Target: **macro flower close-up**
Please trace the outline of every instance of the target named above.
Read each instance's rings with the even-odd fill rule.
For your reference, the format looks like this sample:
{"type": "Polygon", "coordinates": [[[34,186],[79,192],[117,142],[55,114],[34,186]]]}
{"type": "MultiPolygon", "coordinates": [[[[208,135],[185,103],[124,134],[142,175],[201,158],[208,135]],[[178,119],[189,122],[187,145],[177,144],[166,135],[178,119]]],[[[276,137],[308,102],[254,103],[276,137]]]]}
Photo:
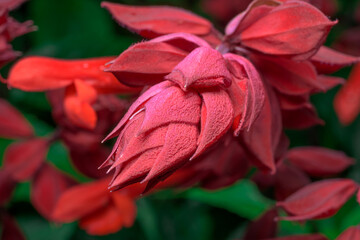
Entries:
{"type": "Polygon", "coordinates": [[[54,2],[43,0],[2,0],[0,4],[1,47],[0,56],[0,154],[0,237],[5,240],[81,239],[210,240],[360,240],[360,120],[360,83],[359,16],[360,2],[356,0],[206,0],[186,1],[164,0],[127,1],[69,0],[54,2]]]}

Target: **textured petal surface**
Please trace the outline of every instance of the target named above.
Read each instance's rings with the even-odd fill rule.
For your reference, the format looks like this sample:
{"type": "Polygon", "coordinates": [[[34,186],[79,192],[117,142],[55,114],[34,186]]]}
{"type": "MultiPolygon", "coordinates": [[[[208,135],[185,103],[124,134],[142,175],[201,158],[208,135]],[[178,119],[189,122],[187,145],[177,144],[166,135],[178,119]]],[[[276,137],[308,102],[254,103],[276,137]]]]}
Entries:
{"type": "Polygon", "coordinates": [[[232,72],[235,78],[233,85],[237,84],[242,91],[245,92],[245,97],[244,102],[237,102],[235,99],[234,105],[241,105],[242,107],[241,116],[235,116],[235,120],[238,120],[234,123],[235,135],[239,134],[240,130],[246,129],[249,130],[256,119],[259,115],[264,105],[265,93],[264,87],[261,78],[259,74],[255,68],[250,61],[243,57],[233,54],[227,54],[223,56],[229,61],[232,66],[232,72]],[[246,75],[239,76],[235,69],[243,69],[242,74],[246,75]]]}
{"type": "Polygon", "coordinates": [[[218,51],[211,48],[205,47],[199,47],[191,52],[187,57],[176,66],[170,74],[165,77],[165,79],[172,81],[176,83],[185,91],[192,88],[195,89],[200,89],[216,87],[229,87],[231,83],[232,79],[231,75],[226,66],[226,61],[218,51]]]}
{"type": "Polygon", "coordinates": [[[155,42],[150,41],[136,44],[130,47],[116,58],[105,71],[113,73],[120,82],[130,86],[137,86],[152,85],[162,81],[164,76],[171,72],[174,67],[189,53],[165,42],[155,42]]]}
{"type": "Polygon", "coordinates": [[[267,54],[282,55],[297,55],[299,59],[303,53],[306,58],[310,52],[315,53],[325,39],[331,28],[336,22],[332,22],[321,12],[313,6],[302,1],[288,1],[277,7],[254,22],[240,33],[240,40],[243,45],[254,50],[267,54]]]}
{"type": "Polygon", "coordinates": [[[289,197],[284,202],[280,202],[277,204],[292,216],[282,217],[280,219],[286,220],[297,221],[313,219],[319,219],[329,217],[335,214],[349,198],[353,195],[357,188],[356,183],[351,180],[345,179],[333,179],[329,180],[324,180],[313,183],[299,190],[289,197]]]}

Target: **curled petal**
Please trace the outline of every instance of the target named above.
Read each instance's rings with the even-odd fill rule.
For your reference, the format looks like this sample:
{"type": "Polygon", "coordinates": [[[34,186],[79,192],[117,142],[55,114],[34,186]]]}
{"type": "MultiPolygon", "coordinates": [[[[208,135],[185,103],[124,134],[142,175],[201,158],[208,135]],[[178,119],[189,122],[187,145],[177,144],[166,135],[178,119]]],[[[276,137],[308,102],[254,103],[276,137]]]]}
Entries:
{"type": "Polygon", "coordinates": [[[317,53],[313,56],[312,55],[311,61],[315,66],[318,72],[324,74],[330,74],[335,72],[344,67],[360,62],[360,57],[356,57],[345,54],[329,48],[322,46],[317,53]]]}
{"type": "Polygon", "coordinates": [[[320,147],[298,147],[290,150],[287,154],[287,159],[294,165],[301,169],[307,173],[312,176],[319,177],[324,177],[334,175],[340,173],[350,166],[354,164],[355,160],[347,156],[342,152],[320,147]]]}
{"type": "Polygon", "coordinates": [[[130,86],[137,86],[152,85],[162,81],[164,76],[171,72],[176,65],[185,58],[188,53],[165,42],[144,42],[134,45],[122,53],[119,57],[112,61],[110,66],[105,71],[113,73],[120,82],[130,86]]]}
{"type": "Polygon", "coordinates": [[[191,158],[192,159],[196,158],[205,151],[211,146],[219,140],[227,131],[230,128],[233,121],[233,113],[234,115],[232,104],[228,94],[224,91],[218,89],[214,91],[210,91],[202,92],[201,95],[203,99],[203,103],[201,111],[201,130],[196,151],[191,158]]]}
{"type": "Polygon", "coordinates": [[[277,204],[292,216],[282,217],[280,219],[293,221],[297,221],[313,219],[320,219],[329,217],[335,214],[342,206],[354,193],[358,187],[356,183],[348,179],[333,179],[329,180],[325,180],[313,183],[299,190],[282,202],[277,204]]]}
{"type": "Polygon", "coordinates": [[[226,61],[219,52],[211,48],[203,47],[199,47],[194,50],[182,61],[176,66],[170,74],[165,77],[165,79],[172,81],[176,83],[185,91],[191,88],[198,89],[218,87],[229,87],[231,84],[232,78],[226,66],[226,61]]]}
{"type": "MultiPolygon", "coordinates": [[[[61,194],[67,189],[74,184],[74,181],[69,177],[56,169],[50,165],[44,164],[42,168],[38,171],[34,178],[31,189],[31,201],[33,205],[42,216],[49,220],[55,220],[52,215],[56,204],[61,194]]],[[[71,199],[72,202],[75,199],[71,199]]]]}
{"type": "Polygon", "coordinates": [[[34,134],[33,130],[31,126],[26,120],[21,113],[6,101],[7,100],[0,99],[0,135],[1,137],[10,138],[25,138],[33,136],[34,134]]]}
{"type": "Polygon", "coordinates": [[[64,107],[66,116],[67,116],[74,125],[88,129],[94,129],[96,125],[97,120],[97,116],[95,110],[94,110],[89,102],[83,100],[78,96],[76,94],[71,88],[67,88],[66,94],[64,102],[64,107]]]}
{"type": "Polygon", "coordinates": [[[102,2],[101,6],[107,9],[119,24],[127,28],[131,31],[135,32],[146,38],[153,38],[162,35],[179,32],[189,33],[197,35],[205,35],[210,32],[212,26],[210,22],[205,19],[185,10],[179,8],[166,6],[131,6],[106,2],[102,2]]]}
{"type": "Polygon", "coordinates": [[[9,146],[6,151],[4,157],[4,166],[5,170],[9,172],[14,180],[21,181],[29,180],[35,173],[39,168],[45,160],[49,145],[47,139],[32,139],[27,141],[16,143],[9,146]]]}
{"type": "MultiPolygon", "coordinates": [[[[224,57],[228,60],[230,65],[233,70],[232,73],[236,79],[233,82],[234,86],[236,83],[238,87],[245,93],[245,102],[239,102],[238,103],[237,99],[233,100],[233,104],[235,107],[239,105],[244,107],[242,108],[241,115],[235,116],[234,129],[235,129],[234,134],[237,135],[239,134],[241,130],[245,129],[249,130],[259,115],[264,105],[265,93],[264,87],[260,76],[258,72],[255,68],[250,61],[243,57],[233,54],[225,54],[224,57]],[[242,74],[244,76],[238,76],[234,69],[243,69],[242,74]]],[[[242,98],[238,99],[241,101],[242,98]]]]}

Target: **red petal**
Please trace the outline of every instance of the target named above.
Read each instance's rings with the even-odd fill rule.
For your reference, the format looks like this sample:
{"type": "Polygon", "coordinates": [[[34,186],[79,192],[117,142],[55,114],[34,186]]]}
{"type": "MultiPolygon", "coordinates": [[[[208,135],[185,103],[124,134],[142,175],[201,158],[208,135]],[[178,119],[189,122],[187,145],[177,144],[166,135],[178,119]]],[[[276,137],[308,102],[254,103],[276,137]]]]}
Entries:
{"type": "Polygon", "coordinates": [[[47,139],[33,139],[27,141],[16,143],[9,146],[6,151],[4,157],[4,167],[11,175],[14,180],[18,181],[22,181],[29,180],[39,168],[45,160],[49,145],[47,139]]]}
{"type": "Polygon", "coordinates": [[[210,32],[212,26],[210,22],[205,19],[185,10],[179,8],[166,6],[131,6],[120,4],[116,4],[108,2],[102,2],[101,6],[109,10],[112,15],[118,23],[132,31],[137,33],[146,38],[153,38],[162,35],[179,32],[195,34],[196,35],[204,35],[210,32]]]}
{"type": "Polygon", "coordinates": [[[103,141],[105,141],[114,137],[118,135],[120,131],[123,127],[129,120],[131,118],[140,110],[142,105],[151,98],[159,93],[165,89],[173,85],[174,84],[168,81],[165,81],[158,84],[157,84],[150,88],[139,97],[138,97],[136,101],[132,104],[127,112],[118,124],[112,131],[103,141]]]}
{"type": "Polygon", "coordinates": [[[289,95],[302,95],[307,94],[315,90],[324,90],[322,84],[318,81],[316,69],[314,67],[309,61],[303,61],[299,62],[290,60],[283,58],[257,57],[253,60],[255,60],[264,77],[275,89],[281,93],[289,95]]]}
{"type": "MultiPolygon", "coordinates": [[[[54,211],[56,202],[57,202],[61,194],[69,187],[74,184],[74,181],[67,176],[50,165],[45,164],[36,175],[32,183],[31,194],[31,201],[33,205],[37,210],[40,214],[49,220],[54,220],[52,216],[52,212],[54,211]]],[[[71,201],[75,201],[72,198],[71,201]]]]}
{"type": "Polygon", "coordinates": [[[349,198],[353,195],[357,188],[356,183],[348,179],[333,179],[329,180],[325,180],[313,183],[299,190],[289,197],[283,202],[279,202],[278,205],[285,209],[285,211],[292,215],[287,217],[280,217],[284,220],[297,221],[313,219],[320,219],[329,217],[335,214],[349,198]]]}
{"type": "Polygon", "coordinates": [[[336,240],[353,240],[360,239],[360,226],[352,226],[354,227],[350,227],[344,231],[341,235],[336,238],[336,240]]]}
{"type": "Polygon", "coordinates": [[[105,71],[113,73],[120,82],[130,86],[137,86],[152,85],[162,81],[164,76],[171,72],[176,65],[185,58],[188,53],[167,43],[161,42],[143,42],[132,46],[122,53],[119,57],[112,61],[110,66],[105,71]]]}
{"type": "Polygon", "coordinates": [[[242,45],[260,52],[268,54],[283,55],[298,55],[297,58],[307,58],[310,53],[314,54],[324,41],[331,28],[337,22],[332,22],[320,11],[311,5],[301,1],[285,1],[282,5],[273,8],[270,12],[263,16],[241,32],[239,37],[242,45]]]}
{"type": "Polygon", "coordinates": [[[78,98],[85,102],[92,103],[93,103],[96,101],[97,97],[97,93],[95,89],[91,86],[87,84],[83,81],[79,79],[74,80],[74,84],[78,98]]]}
{"type": "Polygon", "coordinates": [[[234,134],[238,135],[241,130],[245,129],[249,130],[259,115],[263,107],[265,96],[265,92],[263,84],[260,75],[250,61],[243,57],[233,54],[225,54],[224,56],[229,62],[233,66],[231,67],[235,69],[239,68],[244,70],[245,76],[235,76],[234,74],[235,79],[232,84],[237,84],[242,91],[245,92],[245,103],[236,101],[232,104],[237,105],[242,105],[243,107],[239,123],[235,123],[235,129],[234,134]]]}
{"type": "Polygon", "coordinates": [[[15,188],[16,184],[16,183],[11,177],[10,173],[2,169],[0,169],[0,206],[4,205],[10,199],[13,192],[15,188]]]}
{"type": "Polygon", "coordinates": [[[201,126],[201,130],[196,151],[191,158],[192,159],[196,158],[208,149],[220,139],[228,130],[233,122],[234,113],[232,103],[230,98],[228,94],[224,90],[218,89],[217,90],[211,91],[202,92],[201,95],[203,99],[202,111],[206,114],[202,114],[201,126]]]}
{"type": "MultiPolygon", "coordinates": [[[[326,92],[331,89],[338,85],[342,85],[346,82],[345,79],[341,78],[342,77],[337,77],[322,75],[318,75],[317,78],[317,80],[319,84],[323,90],[325,92],[326,92]]],[[[313,93],[311,94],[319,92],[316,90],[312,92],[313,93]]]]}
{"type": "Polygon", "coordinates": [[[348,157],[342,152],[320,147],[298,147],[290,150],[287,155],[287,159],[294,165],[301,169],[307,173],[312,176],[319,177],[324,177],[339,174],[347,168],[355,163],[354,159],[348,157]]]}
{"type": "Polygon", "coordinates": [[[283,120],[283,124],[285,128],[294,129],[303,129],[315,126],[316,125],[324,125],[324,121],[318,118],[315,108],[311,105],[306,105],[303,107],[298,109],[292,110],[283,110],[282,113],[283,120]]]}
{"type": "Polygon", "coordinates": [[[246,232],[243,239],[246,240],[258,240],[275,237],[276,236],[277,228],[277,223],[274,219],[278,216],[276,208],[273,208],[269,210],[258,219],[251,223],[250,224],[247,228],[246,232]]]}
{"type": "Polygon", "coordinates": [[[177,48],[189,53],[195,49],[195,48],[202,47],[207,47],[211,48],[211,46],[204,40],[203,39],[191,34],[185,33],[171,33],[173,34],[169,34],[158,37],[151,40],[150,42],[160,42],[167,43],[177,48]]]}
{"type": "Polygon", "coordinates": [[[68,189],[62,193],[54,208],[53,215],[54,220],[60,222],[71,222],[77,220],[106,206],[109,204],[110,199],[108,191],[108,187],[109,179],[105,178],[94,182],[77,185],[73,187],[68,189]]]}
{"type": "Polygon", "coordinates": [[[74,82],[75,79],[80,79],[87,82],[101,93],[120,93],[135,92],[140,90],[127,87],[119,83],[112,75],[113,74],[103,72],[104,68],[104,65],[113,59],[113,57],[108,57],[72,60],[64,60],[42,57],[28,57],[21,60],[14,65],[9,74],[8,80],[8,84],[12,87],[18,88],[25,91],[43,91],[61,88],[69,85],[74,82]]]}
{"type": "Polygon", "coordinates": [[[311,183],[311,180],[304,172],[297,168],[293,166],[282,163],[278,168],[275,177],[275,192],[276,200],[281,201],[285,199],[303,187],[311,183]]]}
{"type": "Polygon", "coordinates": [[[360,64],[357,64],[353,69],[346,84],[343,86],[337,94],[334,101],[334,107],[338,117],[341,123],[345,125],[348,125],[355,120],[360,111],[360,96],[359,92],[360,86],[360,64]]]}
{"type": "Polygon", "coordinates": [[[10,138],[25,138],[30,137],[34,135],[33,130],[31,126],[22,115],[19,111],[9,104],[6,100],[0,99],[0,135],[1,137],[10,138]]]}
{"type": "Polygon", "coordinates": [[[342,68],[356,63],[360,61],[360,57],[356,57],[348,55],[345,54],[326,47],[322,46],[319,50],[311,59],[311,61],[315,66],[318,72],[324,74],[330,74],[337,71],[342,68]]]}
{"type": "Polygon", "coordinates": [[[254,122],[250,130],[246,132],[246,130],[241,133],[241,138],[249,153],[254,156],[252,159],[256,165],[265,171],[270,171],[271,173],[275,173],[275,151],[280,139],[281,134],[282,130],[281,113],[278,105],[279,105],[273,92],[268,91],[266,95],[265,102],[262,110],[258,118],[254,122]]]}
{"type": "Polygon", "coordinates": [[[90,103],[84,101],[73,92],[69,87],[66,92],[64,103],[65,114],[74,125],[88,129],[94,129],[96,125],[97,121],[97,116],[95,111],[92,107],[90,103]]]}
{"type": "Polygon", "coordinates": [[[165,77],[165,79],[172,81],[176,83],[185,91],[192,88],[199,89],[205,88],[220,87],[227,87],[231,86],[232,78],[226,66],[226,61],[218,51],[211,48],[205,47],[199,47],[194,50],[184,59],[176,66],[170,74],[165,77]],[[205,69],[204,66],[208,66],[205,69]]]}

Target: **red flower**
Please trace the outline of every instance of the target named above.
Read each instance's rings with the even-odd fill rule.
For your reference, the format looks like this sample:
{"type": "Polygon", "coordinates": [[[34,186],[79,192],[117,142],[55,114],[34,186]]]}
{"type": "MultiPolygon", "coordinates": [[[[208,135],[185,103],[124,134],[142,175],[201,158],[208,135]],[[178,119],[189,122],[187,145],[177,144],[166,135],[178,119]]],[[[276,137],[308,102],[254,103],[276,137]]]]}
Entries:
{"type": "Polygon", "coordinates": [[[108,192],[107,187],[109,179],[105,178],[94,182],[75,186],[69,189],[62,194],[54,209],[53,216],[54,221],[64,223],[79,220],[79,226],[89,234],[94,235],[105,235],[116,232],[124,226],[129,228],[134,222],[136,214],[136,207],[134,203],[134,199],[139,193],[138,186],[136,186],[112,193],[108,192]]]}
{"type": "Polygon", "coordinates": [[[108,57],[80,60],[60,60],[42,57],[31,57],[20,60],[11,70],[7,82],[9,86],[18,88],[25,91],[44,91],[65,88],[64,108],[66,116],[74,125],[89,129],[93,129],[96,125],[97,119],[96,113],[92,106],[96,101],[99,95],[113,93],[126,93],[137,92],[138,89],[127,87],[121,84],[110,74],[103,72],[104,64],[110,61],[112,58],[108,57]]]}

